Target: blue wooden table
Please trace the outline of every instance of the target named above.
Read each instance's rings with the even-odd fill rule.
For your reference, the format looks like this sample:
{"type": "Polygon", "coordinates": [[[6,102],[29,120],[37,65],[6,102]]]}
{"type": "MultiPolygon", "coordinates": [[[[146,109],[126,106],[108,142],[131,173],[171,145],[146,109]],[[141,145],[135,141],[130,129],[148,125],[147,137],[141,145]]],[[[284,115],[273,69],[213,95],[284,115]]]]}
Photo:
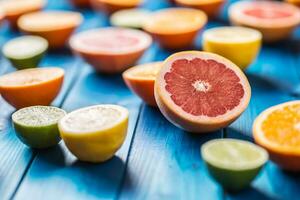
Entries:
{"type": "MultiPolygon", "coordinates": [[[[40,66],[60,66],[66,70],[66,77],[62,91],[53,104],[68,111],[95,104],[110,103],[118,104],[127,107],[130,111],[130,124],[126,142],[111,160],[102,164],[92,164],[80,162],[68,152],[62,142],[57,147],[45,150],[37,151],[28,148],[18,141],[12,129],[10,115],[15,110],[0,98],[0,200],[14,199],[23,200],[58,199],[63,200],[88,199],[149,199],[153,200],[168,199],[174,200],[181,199],[185,200],[202,199],[208,200],[219,199],[282,199],[295,200],[300,198],[300,174],[291,174],[283,171],[270,161],[260,175],[252,184],[250,188],[238,194],[230,194],[225,192],[211,180],[206,171],[200,155],[200,145],[213,138],[227,137],[240,138],[252,141],[251,125],[254,119],[261,111],[273,105],[298,98],[300,91],[300,30],[292,38],[284,42],[264,46],[257,61],[245,71],[252,87],[252,97],[250,105],[244,114],[235,122],[227,128],[207,135],[195,135],[187,133],[173,126],[161,115],[158,109],[150,107],[144,104],[127,89],[120,75],[107,76],[95,73],[88,65],[78,58],[73,57],[69,50],[50,51],[44,59],[40,66]]],[[[109,25],[104,15],[97,14],[89,10],[81,10],[85,17],[85,22],[78,31],[109,25]]],[[[172,53],[161,49],[155,43],[139,62],[141,63],[162,60],[172,53]]],[[[64,0],[50,0],[46,9],[74,9],[64,0]]],[[[170,6],[166,0],[146,0],[145,7],[153,10],[170,6]]],[[[10,31],[6,25],[0,28],[0,46],[9,39],[18,35],[10,31]]],[[[226,10],[227,4],[219,20],[208,23],[207,28],[222,25],[227,25],[226,10]]],[[[0,58],[0,75],[14,70],[5,59],[0,58]]],[[[197,48],[201,49],[201,43],[197,42],[197,48]]]]}

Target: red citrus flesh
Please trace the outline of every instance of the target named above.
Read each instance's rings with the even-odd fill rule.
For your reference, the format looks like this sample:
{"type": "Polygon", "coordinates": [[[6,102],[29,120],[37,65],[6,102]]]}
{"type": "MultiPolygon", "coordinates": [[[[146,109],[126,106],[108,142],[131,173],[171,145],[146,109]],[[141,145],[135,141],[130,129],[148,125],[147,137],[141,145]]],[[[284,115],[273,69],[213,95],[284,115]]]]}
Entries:
{"type": "Polygon", "coordinates": [[[155,98],[160,109],[167,119],[177,126],[187,131],[194,132],[206,132],[213,131],[228,125],[236,119],[246,108],[249,102],[251,94],[250,86],[246,77],[238,67],[230,61],[225,58],[215,54],[205,52],[193,51],[187,51],[174,54],[165,61],[162,68],[157,77],[155,84],[155,98]]]}
{"type": "Polygon", "coordinates": [[[241,25],[250,27],[255,28],[262,32],[264,41],[271,42],[283,39],[289,36],[294,29],[300,24],[300,10],[296,6],[286,3],[282,2],[270,1],[241,1],[233,4],[229,9],[229,15],[231,22],[237,25],[241,25]]]}
{"type": "Polygon", "coordinates": [[[120,72],[133,65],[142,55],[147,48],[151,45],[152,41],[151,37],[147,34],[141,31],[122,28],[103,28],[101,29],[95,29],[80,33],[76,35],[71,38],[70,43],[72,49],[80,55],[90,64],[98,71],[109,73],[120,72]]]}

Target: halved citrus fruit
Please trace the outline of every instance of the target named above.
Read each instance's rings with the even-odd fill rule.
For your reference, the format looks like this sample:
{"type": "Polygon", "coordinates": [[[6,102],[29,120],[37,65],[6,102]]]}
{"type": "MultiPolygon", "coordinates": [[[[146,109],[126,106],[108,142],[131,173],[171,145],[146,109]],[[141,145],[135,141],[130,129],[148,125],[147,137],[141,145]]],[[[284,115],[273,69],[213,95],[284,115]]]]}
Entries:
{"type": "Polygon", "coordinates": [[[193,43],[196,37],[198,32],[204,27],[207,22],[207,17],[205,13],[199,10],[190,8],[167,8],[154,12],[150,18],[146,22],[143,28],[148,32],[152,34],[162,47],[172,49],[180,49],[190,47],[193,43]]]}
{"type": "Polygon", "coordinates": [[[150,16],[150,11],[144,9],[140,9],[134,8],[136,9],[130,9],[122,10],[118,11],[111,15],[110,19],[110,23],[114,26],[132,28],[141,28],[144,26],[145,22],[150,16]]]}
{"type": "Polygon", "coordinates": [[[3,10],[4,10],[5,16],[5,18],[9,21],[12,28],[16,28],[17,22],[20,16],[24,15],[24,14],[41,10],[45,5],[46,4],[46,0],[3,0],[5,1],[0,1],[0,9],[3,10]]]}
{"type": "Polygon", "coordinates": [[[291,33],[300,23],[300,10],[295,6],[291,5],[287,3],[274,1],[241,1],[231,5],[229,9],[229,15],[230,19],[233,24],[251,27],[256,29],[260,31],[263,35],[263,40],[267,42],[272,42],[284,39],[288,37],[291,33]]]}
{"type": "Polygon", "coordinates": [[[69,113],[59,121],[59,129],[61,136],[67,147],[79,160],[91,162],[102,162],[110,159],[121,146],[126,139],[129,113],[127,109],[123,107],[115,105],[98,105],[84,108],[69,113]]]}
{"type": "Polygon", "coordinates": [[[120,10],[133,8],[137,7],[143,3],[143,0],[91,0],[92,4],[92,5],[96,10],[98,9],[107,13],[110,14],[112,13],[120,10]]]}
{"type": "Polygon", "coordinates": [[[190,7],[202,10],[203,11],[209,16],[207,17],[215,17],[219,12],[225,2],[225,0],[175,0],[176,4],[177,4],[181,6],[190,7]]]}
{"type": "Polygon", "coordinates": [[[13,125],[17,136],[23,143],[30,147],[35,148],[47,148],[58,144],[61,139],[59,134],[58,127],[58,122],[66,113],[65,111],[59,108],[47,106],[32,106],[30,107],[23,108],[13,113],[12,118],[13,125]]]}
{"type": "Polygon", "coordinates": [[[294,171],[300,171],[300,105],[300,100],[296,101],[292,101],[277,105],[267,109],[260,114],[255,120],[253,126],[253,135],[256,143],[267,149],[270,155],[271,160],[278,164],[278,165],[284,169],[294,171]]]}
{"type": "Polygon", "coordinates": [[[153,63],[148,63],[136,66],[128,69],[124,72],[123,73],[123,78],[127,86],[136,94],[143,100],[148,104],[152,106],[156,106],[156,102],[154,96],[154,85],[156,77],[156,76],[160,70],[162,65],[162,62],[155,62],[153,63]]]}
{"type": "Polygon", "coordinates": [[[246,108],[250,100],[251,90],[248,80],[242,71],[234,63],[223,57],[212,53],[197,51],[187,51],[173,54],[165,60],[160,71],[157,76],[155,83],[155,98],[159,108],[164,116],[175,125],[187,131],[197,133],[213,131],[227,126],[237,118],[246,108]]]}
{"type": "Polygon", "coordinates": [[[5,44],[2,50],[2,51],[4,55],[12,64],[12,65],[18,69],[21,69],[37,67],[48,47],[48,42],[44,38],[37,36],[23,36],[16,38],[9,41],[5,44]]]}
{"type": "Polygon", "coordinates": [[[297,6],[300,7],[300,0],[285,0],[286,2],[297,6]]]}
{"type": "Polygon", "coordinates": [[[215,139],[205,143],[201,148],[201,153],[202,157],[206,164],[209,172],[212,177],[225,189],[231,191],[237,191],[249,186],[251,182],[257,175],[268,160],[268,153],[262,148],[250,142],[234,139],[215,139]]]}
{"type": "Polygon", "coordinates": [[[145,50],[149,48],[152,42],[151,36],[141,31],[137,30],[109,27],[111,28],[103,28],[90,30],[77,34],[70,39],[70,45],[74,52],[78,53],[81,56],[92,66],[98,71],[106,73],[116,73],[121,72],[133,65],[143,54],[145,50]]]}
{"type": "Polygon", "coordinates": [[[21,70],[4,75],[0,77],[0,94],[6,101],[17,109],[30,106],[39,105],[43,105],[47,106],[53,101],[59,92],[61,88],[63,82],[64,74],[64,70],[60,68],[50,67],[46,68],[37,68],[27,69],[21,70]]]}
{"type": "Polygon", "coordinates": [[[241,27],[219,27],[206,30],[203,35],[203,50],[221,55],[230,60],[240,67],[242,69],[244,69],[250,65],[257,56],[259,52],[261,46],[262,34],[258,31],[254,29],[241,27]]]}
{"type": "Polygon", "coordinates": [[[21,30],[25,32],[33,35],[37,35],[45,38],[49,42],[49,47],[54,48],[58,48],[63,47],[70,36],[73,32],[81,23],[83,19],[81,14],[77,12],[65,11],[43,11],[41,12],[36,12],[28,14],[23,15],[18,21],[18,25],[21,30]]]}
{"type": "Polygon", "coordinates": [[[75,6],[81,8],[85,8],[90,7],[90,0],[68,0],[75,6]]]}
{"type": "Polygon", "coordinates": [[[0,27],[2,23],[2,22],[4,19],[5,17],[4,12],[0,7],[0,27]]]}

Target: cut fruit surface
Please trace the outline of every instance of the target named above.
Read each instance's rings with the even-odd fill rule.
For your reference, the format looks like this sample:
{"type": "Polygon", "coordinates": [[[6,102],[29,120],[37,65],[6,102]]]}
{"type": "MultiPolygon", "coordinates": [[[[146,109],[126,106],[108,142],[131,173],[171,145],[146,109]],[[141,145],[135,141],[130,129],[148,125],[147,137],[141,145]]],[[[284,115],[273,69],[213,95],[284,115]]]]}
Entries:
{"type": "Polygon", "coordinates": [[[269,151],[271,159],[281,167],[288,170],[296,171],[300,171],[300,116],[300,101],[293,101],[277,105],[270,108],[261,113],[256,119],[253,125],[253,133],[256,144],[257,143],[265,148],[269,151]]]}
{"type": "Polygon", "coordinates": [[[98,71],[109,73],[114,73],[123,71],[130,66],[134,65],[137,60],[141,57],[145,50],[149,48],[152,42],[151,36],[141,31],[123,28],[102,28],[100,29],[96,29],[83,32],[76,35],[71,38],[70,43],[71,48],[80,55],[90,64],[98,71]]]}
{"type": "Polygon", "coordinates": [[[242,69],[244,69],[250,65],[257,56],[261,46],[262,34],[258,31],[254,29],[241,27],[216,27],[218,28],[207,29],[203,34],[203,47],[204,51],[206,51],[218,54],[227,58],[236,64],[242,69]]]}
{"type": "Polygon", "coordinates": [[[17,21],[21,15],[32,12],[41,10],[44,6],[45,6],[46,2],[45,0],[2,0],[4,1],[0,1],[0,9],[4,11],[6,19],[10,22],[10,25],[14,28],[16,27],[17,23],[17,21]]]}
{"type": "Polygon", "coordinates": [[[122,10],[118,11],[111,15],[110,19],[110,23],[114,26],[122,27],[135,28],[141,28],[143,27],[145,22],[150,16],[150,11],[143,9],[125,9],[127,10],[122,10]]]}
{"type": "Polygon", "coordinates": [[[158,74],[155,83],[155,98],[159,108],[166,118],[175,125],[187,131],[194,132],[206,132],[213,131],[228,125],[236,119],[246,108],[250,100],[251,92],[249,82],[244,74],[235,64],[223,57],[216,54],[197,51],[187,51],[173,54],[164,61],[162,68],[158,74]]]}
{"type": "Polygon", "coordinates": [[[155,62],[153,63],[148,63],[140,65],[130,68],[124,72],[123,73],[123,78],[127,86],[136,94],[143,100],[148,104],[152,106],[156,106],[156,102],[154,96],[154,85],[156,77],[156,76],[160,70],[162,65],[162,62],[155,62]]]}
{"type": "Polygon", "coordinates": [[[207,21],[207,17],[205,13],[199,10],[190,8],[169,8],[167,9],[163,9],[159,11],[153,13],[151,17],[147,20],[144,26],[144,29],[155,37],[161,45],[162,47],[174,49],[190,47],[192,45],[197,34],[205,25],[207,21]]]}
{"type": "Polygon", "coordinates": [[[187,7],[190,7],[202,10],[203,11],[210,17],[215,17],[218,13],[222,7],[225,1],[226,0],[175,0],[176,4],[187,7]]]}
{"type": "Polygon", "coordinates": [[[40,12],[36,12],[24,15],[18,20],[18,27],[23,31],[34,35],[38,35],[45,38],[49,43],[49,47],[55,48],[62,47],[70,36],[76,27],[80,25],[83,19],[81,14],[77,12],[65,11],[44,11],[40,12]]]}
{"type": "Polygon", "coordinates": [[[0,77],[0,93],[3,98],[9,103],[16,108],[21,108],[36,105],[48,105],[52,102],[59,92],[62,85],[63,80],[64,76],[64,70],[60,68],[56,68],[39,68],[19,70],[19,71],[4,75],[0,77]]]}
{"type": "Polygon", "coordinates": [[[280,40],[285,38],[289,36],[289,35],[300,22],[300,10],[296,7],[287,3],[282,2],[268,1],[240,1],[230,6],[229,11],[229,16],[232,23],[236,24],[250,27],[255,28],[262,32],[265,41],[270,42],[280,40]]]}
{"type": "Polygon", "coordinates": [[[203,159],[206,163],[209,171],[213,178],[219,183],[227,190],[239,190],[244,188],[249,185],[256,176],[262,167],[268,160],[268,153],[262,148],[252,143],[246,141],[234,139],[216,139],[205,143],[201,148],[201,154],[203,159]]]}
{"type": "Polygon", "coordinates": [[[59,128],[61,136],[69,150],[80,160],[92,162],[101,162],[110,159],[121,146],[125,139],[127,133],[128,119],[129,114],[127,109],[123,107],[115,105],[98,105],[84,108],[72,112],[65,116],[59,123],[59,128]]]}
{"type": "Polygon", "coordinates": [[[3,53],[6,58],[9,59],[13,66],[17,68],[17,69],[21,69],[37,67],[37,66],[42,58],[48,47],[48,41],[43,38],[36,36],[22,36],[11,40],[5,44],[2,50],[3,53]]]}
{"type": "Polygon", "coordinates": [[[56,145],[60,140],[60,138],[57,123],[66,113],[64,110],[54,107],[46,106],[32,106],[21,109],[17,111],[12,115],[12,119],[14,127],[16,134],[21,141],[28,146],[34,148],[47,148],[56,145]]]}

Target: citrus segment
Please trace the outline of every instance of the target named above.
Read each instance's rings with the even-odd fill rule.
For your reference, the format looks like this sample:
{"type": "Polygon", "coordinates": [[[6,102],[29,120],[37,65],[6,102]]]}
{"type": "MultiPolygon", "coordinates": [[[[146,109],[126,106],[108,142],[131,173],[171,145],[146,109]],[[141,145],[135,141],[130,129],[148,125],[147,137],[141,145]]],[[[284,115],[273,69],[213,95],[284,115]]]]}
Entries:
{"type": "Polygon", "coordinates": [[[166,118],[170,120],[173,124],[191,132],[206,132],[215,130],[226,126],[236,119],[246,108],[249,102],[251,94],[249,82],[241,70],[234,64],[223,57],[211,53],[195,51],[188,51],[174,54],[165,61],[162,68],[158,74],[155,83],[155,98],[158,106],[166,118]]]}
{"type": "Polygon", "coordinates": [[[255,28],[262,32],[263,38],[266,42],[271,42],[280,40],[285,38],[289,36],[294,29],[299,25],[300,21],[300,10],[296,7],[287,3],[282,2],[266,1],[240,1],[230,6],[229,11],[229,16],[232,23],[236,24],[250,27],[255,28]]]}
{"type": "Polygon", "coordinates": [[[5,57],[9,59],[13,66],[17,68],[18,69],[30,68],[37,67],[37,66],[42,58],[48,47],[48,42],[44,39],[40,37],[36,36],[22,36],[11,40],[4,45],[3,50],[2,50],[5,57]]]}
{"type": "Polygon", "coordinates": [[[145,22],[150,16],[150,11],[143,9],[128,9],[124,10],[118,11],[111,15],[110,19],[110,23],[114,26],[122,27],[135,28],[142,28],[145,22]]]}
{"type": "Polygon", "coordinates": [[[257,175],[262,167],[268,160],[268,154],[265,150],[254,144],[249,142],[235,139],[216,139],[208,142],[204,144],[201,148],[201,154],[204,161],[206,162],[209,172],[214,179],[219,183],[227,190],[231,190],[235,191],[240,190],[248,186],[251,182],[257,175]]]}
{"type": "Polygon", "coordinates": [[[5,14],[5,18],[9,21],[12,28],[16,28],[18,18],[27,13],[28,13],[41,10],[44,6],[45,6],[46,2],[45,0],[3,0],[5,1],[0,1],[0,9],[4,11],[5,14]]]}
{"type": "Polygon", "coordinates": [[[254,29],[239,27],[217,27],[219,28],[214,28],[206,30],[203,35],[203,47],[204,51],[206,51],[218,54],[227,58],[236,64],[242,69],[244,69],[250,65],[257,56],[261,46],[261,42],[262,36],[260,32],[254,29]]]}
{"type": "Polygon", "coordinates": [[[18,25],[21,30],[27,33],[40,36],[45,38],[49,43],[50,48],[58,48],[63,46],[70,36],[77,26],[78,27],[80,25],[83,19],[81,14],[77,12],[65,11],[45,11],[41,12],[36,12],[24,15],[18,20],[18,25]]]}
{"type": "Polygon", "coordinates": [[[16,108],[21,108],[36,105],[48,105],[52,102],[59,92],[62,85],[63,80],[64,76],[64,70],[59,68],[35,68],[33,69],[27,69],[21,70],[4,75],[0,77],[0,93],[3,98],[10,104],[16,108]]]}
{"type": "Polygon", "coordinates": [[[56,145],[60,140],[60,138],[57,124],[60,119],[66,114],[64,110],[55,107],[43,106],[31,106],[33,107],[28,107],[21,109],[17,111],[12,115],[12,119],[14,127],[16,134],[21,141],[28,146],[34,148],[45,148],[56,145]]]}
{"type": "Polygon", "coordinates": [[[115,105],[98,105],[94,106],[83,108],[70,113],[60,120],[59,124],[59,128],[61,136],[69,150],[80,160],[92,162],[102,162],[111,158],[124,142],[127,133],[128,119],[128,110],[123,107],[115,105]]]}
{"type": "Polygon", "coordinates": [[[162,47],[174,49],[186,48],[193,44],[195,38],[197,34],[205,25],[207,21],[207,18],[205,13],[199,10],[188,8],[167,8],[169,9],[164,9],[153,13],[151,17],[145,22],[144,29],[155,37],[162,47]]]}
{"type": "Polygon", "coordinates": [[[215,17],[218,13],[222,7],[225,1],[226,0],[175,0],[176,4],[187,7],[190,7],[202,10],[203,11],[210,17],[215,17]]]}
{"type": "Polygon", "coordinates": [[[149,63],[140,65],[130,68],[124,72],[123,73],[123,78],[127,86],[142,99],[148,104],[152,106],[156,106],[156,102],[154,96],[154,85],[156,77],[156,76],[161,68],[162,64],[162,62],[156,62],[152,63],[149,63]]]}
{"type": "Polygon", "coordinates": [[[270,108],[261,113],[256,119],[253,125],[253,130],[254,138],[257,143],[265,148],[270,152],[270,156],[273,161],[283,168],[288,170],[299,171],[300,169],[300,127],[300,101],[293,101],[277,105],[270,108]]]}
{"type": "Polygon", "coordinates": [[[152,41],[151,37],[147,34],[141,31],[123,28],[102,28],[100,29],[96,29],[83,32],[76,35],[71,38],[70,43],[71,48],[80,55],[90,64],[98,71],[109,73],[114,73],[123,71],[130,66],[132,66],[143,54],[146,49],[151,45],[152,41]]]}

